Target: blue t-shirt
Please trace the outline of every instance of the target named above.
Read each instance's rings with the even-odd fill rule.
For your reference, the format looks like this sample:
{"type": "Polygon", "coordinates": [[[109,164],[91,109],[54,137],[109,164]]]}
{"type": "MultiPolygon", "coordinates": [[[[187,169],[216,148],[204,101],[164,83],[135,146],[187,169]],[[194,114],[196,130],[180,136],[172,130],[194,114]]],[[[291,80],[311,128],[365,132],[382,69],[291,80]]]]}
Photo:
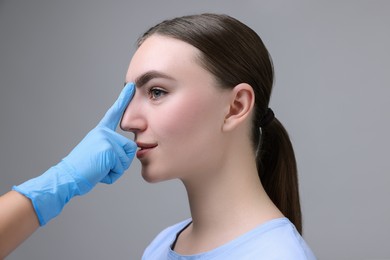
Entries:
{"type": "Polygon", "coordinates": [[[293,224],[286,218],[279,218],[267,222],[244,234],[229,242],[210,251],[193,255],[181,255],[172,250],[171,246],[174,242],[178,233],[189,224],[192,220],[187,220],[179,223],[166,229],[159,234],[146,249],[143,256],[143,260],[201,260],[211,259],[215,260],[219,259],[223,260],[264,259],[268,260],[271,259],[295,260],[299,259],[312,260],[316,259],[313,253],[298,232],[293,224]]]}

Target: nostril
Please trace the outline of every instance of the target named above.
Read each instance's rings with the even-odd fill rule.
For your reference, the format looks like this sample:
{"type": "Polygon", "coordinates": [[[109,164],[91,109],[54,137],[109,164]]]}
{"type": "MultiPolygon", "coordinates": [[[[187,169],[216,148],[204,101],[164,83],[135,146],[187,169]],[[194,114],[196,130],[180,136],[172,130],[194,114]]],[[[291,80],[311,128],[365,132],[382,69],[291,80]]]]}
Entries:
{"type": "Polygon", "coordinates": [[[126,127],[124,127],[122,119],[119,125],[120,129],[123,131],[127,131],[126,127]]]}
{"type": "Polygon", "coordinates": [[[127,132],[131,132],[135,134],[142,131],[145,127],[145,124],[139,119],[135,119],[129,120],[125,118],[123,118],[119,126],[121,130],[127,132]]]}

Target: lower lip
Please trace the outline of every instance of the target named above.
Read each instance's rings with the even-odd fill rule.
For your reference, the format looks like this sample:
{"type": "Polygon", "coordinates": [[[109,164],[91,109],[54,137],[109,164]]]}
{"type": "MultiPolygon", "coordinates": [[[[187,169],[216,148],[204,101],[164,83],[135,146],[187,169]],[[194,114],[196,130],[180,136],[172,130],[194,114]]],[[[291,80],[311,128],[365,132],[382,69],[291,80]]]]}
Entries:
{"type": "Polygon", "coordinates": [[[138,159],[144,158],[149,152],[155,148],[156,147],[152,147],[152,148],[141,149],[137,151],[136,155],[138,159]]]}

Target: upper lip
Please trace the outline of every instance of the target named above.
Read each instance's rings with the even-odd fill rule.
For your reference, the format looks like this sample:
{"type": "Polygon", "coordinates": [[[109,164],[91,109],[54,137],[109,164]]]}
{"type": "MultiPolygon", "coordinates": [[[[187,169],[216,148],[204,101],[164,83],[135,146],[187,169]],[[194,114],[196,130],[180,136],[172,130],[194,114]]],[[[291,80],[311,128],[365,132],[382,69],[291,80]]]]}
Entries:
{"type": "Polygon", "coordinates": [[[155,143],[150,143],[136,142],[138,148],[142,149],[140,150],[144,149],[148,149],[156,147],[158,145],[155,143]]]}

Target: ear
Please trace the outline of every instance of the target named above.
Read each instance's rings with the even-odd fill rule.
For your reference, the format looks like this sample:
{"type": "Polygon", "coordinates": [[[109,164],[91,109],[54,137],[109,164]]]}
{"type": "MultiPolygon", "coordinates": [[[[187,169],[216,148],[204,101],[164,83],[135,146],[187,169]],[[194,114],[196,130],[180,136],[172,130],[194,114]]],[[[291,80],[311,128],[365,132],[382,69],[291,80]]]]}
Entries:
{"type": "Polygon", "coordinates": [[[226,114],[222,130],[225,131],[229,131],[235,128],[249,118],[255,102],[255,97],[253,89],[249,84],[245,83],[241,83],[234,87],[231,93],[231,99],[228,113],[226,114]]]}

